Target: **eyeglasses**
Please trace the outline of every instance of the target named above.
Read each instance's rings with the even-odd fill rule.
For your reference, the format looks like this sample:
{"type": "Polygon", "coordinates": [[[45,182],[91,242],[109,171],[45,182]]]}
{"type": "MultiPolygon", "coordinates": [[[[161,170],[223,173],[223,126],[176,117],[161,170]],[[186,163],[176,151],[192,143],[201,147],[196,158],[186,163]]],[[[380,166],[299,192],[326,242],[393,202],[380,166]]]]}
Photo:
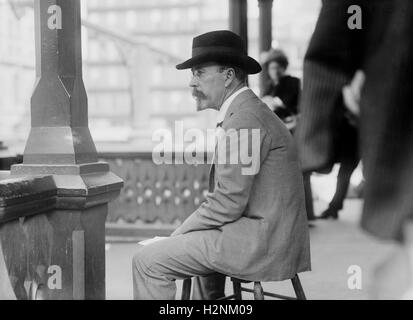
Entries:
{"type": "MultiPolygon", "coordinates": [[[[202,69],[197,69],[192,71],[192,76],[196,81],[201,80],[206,73],[207,73],[206,70],[201,68],[202,69]]],[[[221,73],[227,69],[227,67],[224,67],[220,66],[216,73],[221,73]]]]}
{"type": "Polygon", "coordinates": [[[205,70],[199,69],[192,71],[192,77],[196,79],[194,80],[199,80],[201,79],[203,74],[205,74],[205,70]]]}

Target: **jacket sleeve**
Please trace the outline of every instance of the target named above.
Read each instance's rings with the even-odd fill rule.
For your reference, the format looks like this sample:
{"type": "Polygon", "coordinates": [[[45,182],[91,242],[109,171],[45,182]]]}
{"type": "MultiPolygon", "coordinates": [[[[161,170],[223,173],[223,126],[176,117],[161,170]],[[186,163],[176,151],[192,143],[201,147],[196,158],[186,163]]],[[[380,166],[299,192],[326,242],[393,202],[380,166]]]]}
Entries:
{"type": "Polygon", "coordinates": [[[213,191],[207,194],[206,199],[196,211],[192,213],[172,235],[183,234],[194,231],[218,228],[226,224],[234,221],[240,218],[243,214],[247,205],[255,176],[258,172],[262,162],[268,154],[271,142],[271,138],[262,129],[257,119],[251,114],[245,114],[241,115],[232,115],[229,125],[232,129],[227,130],[225,134],[220,141],[228,140],[222,144],[222,151],[220,151],[219,143],[216,149],[215,164],[215,187],[213,191]],[[237,143],[228,143],[230,135],[239,137],[237,143]],[[255,159],[249,165],[246,160],[246,152],[255,159]],[[225,154],[225,164],[221,157],[225,154]],[[237,160],[232,161],[231,156],[237,160]],[[252,166],[255,160],[256,165],[252,166]],[[239,151],[237,155],[237,148],[239,151]]]}

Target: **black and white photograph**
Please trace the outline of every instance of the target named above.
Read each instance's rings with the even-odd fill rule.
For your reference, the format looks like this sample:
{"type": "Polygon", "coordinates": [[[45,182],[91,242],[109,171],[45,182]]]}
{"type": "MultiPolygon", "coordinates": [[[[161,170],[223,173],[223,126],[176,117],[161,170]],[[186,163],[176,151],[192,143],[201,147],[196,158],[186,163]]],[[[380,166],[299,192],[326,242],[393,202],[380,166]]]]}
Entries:
{"type": "Polygon", "coordinates": [[[0,300],[128,300],[145,309],[144,299],[151,310],[145,319],[215,318],[236,317],[247,319],[265,307],[255,300],[266,300],[265,308],[274,309],[278,300],[347,300],[413,300],[413,103],[413,0],[0,0],[0,300]]]}

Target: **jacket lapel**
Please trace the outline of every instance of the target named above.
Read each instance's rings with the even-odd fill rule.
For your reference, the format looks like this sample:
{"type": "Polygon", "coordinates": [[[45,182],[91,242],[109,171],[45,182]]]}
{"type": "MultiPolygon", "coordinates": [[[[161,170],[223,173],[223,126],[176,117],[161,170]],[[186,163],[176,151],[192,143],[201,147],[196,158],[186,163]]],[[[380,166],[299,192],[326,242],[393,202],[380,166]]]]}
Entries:
{"type": "Polygon", "coordinates": [[[215,165],[216,164],[212,163],[210,168],[209,175],[209,186],[208,190],[209,192],[213,192],[214,191],[215,181],[215,176],[214,178],[215,170],[215,165]]]}
{"type": "MultiPolygon", "coordinates": [[[[217,148],[216,150],[217,145],[217,141],[215,141],[214,155],[213,156],[212,162],[209,173],[209,192],[211,192],[214,190],[215,180],[215,175],[214,177],[215,171],[215,164],[216,154],[217,148]]],[[[223,122],[219,122],[216,127],[222,127],[223,122]]]]}

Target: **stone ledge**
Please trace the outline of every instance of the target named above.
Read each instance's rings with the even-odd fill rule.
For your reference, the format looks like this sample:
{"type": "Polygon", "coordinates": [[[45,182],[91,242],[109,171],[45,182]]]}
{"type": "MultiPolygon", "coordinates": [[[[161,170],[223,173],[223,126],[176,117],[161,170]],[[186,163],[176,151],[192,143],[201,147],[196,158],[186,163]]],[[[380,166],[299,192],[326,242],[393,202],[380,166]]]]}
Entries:
{"type": "Polygon", "coordinates": [[[0,181],[0,223],[2,223],[23,217],[48,211],[54,208],[56,201],[56,187],[52,176],[35,176],[33,177],[13,177],[0,181]]]}
{"type": "Polygon", "coordinates": [[[96,206],[107,203],[117,197],[123,185],[123,181],[111,172],[99,172],[81,175],[56,175],[34,176],[16,176],[10,175],[5,179],[0,181],[0,223],[16,219],[23,217],[57,209],[62,210],[80,210],[96,206]]]}
{"type": "Polygon", "coordinates": [[[16,164],[12,166],[11,170],[11,174],[16,176],[37,175],[82,175],[86,174],[108,172],[109,170],[109,165],[105,162],[97,162],[95,163],[78,164],[68,165],[62,165],[28,164],[16,164]]]}

